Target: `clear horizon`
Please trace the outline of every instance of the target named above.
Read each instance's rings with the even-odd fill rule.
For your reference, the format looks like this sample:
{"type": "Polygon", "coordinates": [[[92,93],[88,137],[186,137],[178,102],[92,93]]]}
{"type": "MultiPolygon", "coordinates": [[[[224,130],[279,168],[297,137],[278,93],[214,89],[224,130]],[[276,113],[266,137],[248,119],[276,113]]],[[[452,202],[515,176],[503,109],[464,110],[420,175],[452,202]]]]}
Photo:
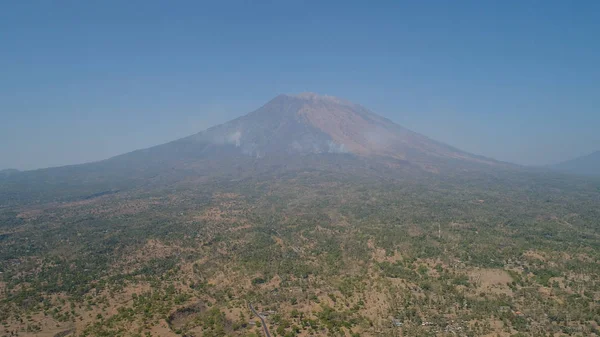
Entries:
{"type": "Polygon", "coordinates": [[[0,169],[34,169],[95,161],[184,137],[255,110],[278,94],[310,91],[347,99],[414,131],[471,153],[524,165],[545,165],[565,161],[600,150],[600,122],[599,67],[600,2],[583,1],[576,4],[554,1],[532,4],[513,1],[499,3],[463,2],[451,4],[437,1],[408,4],[385,2],[376,4],[299,1],[255,4],[233,1],[216,4],[182,2],[177,5],[161,1],[104,2],[100,3],[68,2],[0,3],[0,31],[5,32],[0,55],[0,117],[0,169]]]}

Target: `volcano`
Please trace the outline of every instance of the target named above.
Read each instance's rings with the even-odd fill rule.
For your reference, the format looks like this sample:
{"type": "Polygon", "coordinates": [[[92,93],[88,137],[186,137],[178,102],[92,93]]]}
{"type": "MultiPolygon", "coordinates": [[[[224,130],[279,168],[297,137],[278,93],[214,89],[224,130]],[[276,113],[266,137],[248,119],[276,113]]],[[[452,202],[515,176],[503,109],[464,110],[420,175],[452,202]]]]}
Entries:
{"type": "Polygon", "coordinates": [[[261,158],[275,155],[330,154],[346,153],[365,158],[370,157],[396,159],[419,165],[434,165],[448,159],[490,165],[498,165],[494,160],[470,154],[407,129],[374,113],[362,106],[335,97],[319,95],[312,93],[304,93],[297,95],[279,95],[260,108],[244,116],[183,139],[162,146],[177,152],[194,153],[199,157],[209,154],[215,155],[219,152],[235,152],[256,158],[261,158]]]}
{"type": "Polygon", "coordinates": [[[289,169],[340,170],[358,175],[372,173],[374,168],[378,173],[391,177],[425,172],[439,174],[468,170],[488,170],[508,165],[488,158],[471,154],[416,133],[374,113],[362,106],[339,98],[311,93],[304,93],[297,95],[279,95],[258,109],[241,117],[190,136],[150,148],[135,151],[97,162],[17,173],[0,177],[1,199],[32,195],[44,197],[44,191],[76,190],[93,195],[109,191],[156,184],[171,184],[199,177],[209,178],[222,177],[233,179],[289,169]]]}

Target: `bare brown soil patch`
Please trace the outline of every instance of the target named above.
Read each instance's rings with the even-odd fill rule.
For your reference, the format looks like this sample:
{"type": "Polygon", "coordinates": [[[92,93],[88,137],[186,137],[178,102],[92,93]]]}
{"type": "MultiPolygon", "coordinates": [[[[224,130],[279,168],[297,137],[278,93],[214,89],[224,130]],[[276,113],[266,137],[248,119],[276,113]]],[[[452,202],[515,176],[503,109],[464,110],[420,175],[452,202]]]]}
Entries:
{"type": "Polygon", "coordinates": [[[546,261],[546,259],[544,256],[537,252],[533,251],[529,250],[531,251],[527,251],[522,255],[528,258],[534,259],[542,261],[546,261]]]}
{"type": "Polygon", "coordinates": [[[511,277],[506,271],[498,269],[478,269],[470,272],[469,273],[470,278],[474,283],[478,285],[478,291],[487,293],[491,293],[512,295],[512,290],[506,285],[514,280],[511,277]]]}

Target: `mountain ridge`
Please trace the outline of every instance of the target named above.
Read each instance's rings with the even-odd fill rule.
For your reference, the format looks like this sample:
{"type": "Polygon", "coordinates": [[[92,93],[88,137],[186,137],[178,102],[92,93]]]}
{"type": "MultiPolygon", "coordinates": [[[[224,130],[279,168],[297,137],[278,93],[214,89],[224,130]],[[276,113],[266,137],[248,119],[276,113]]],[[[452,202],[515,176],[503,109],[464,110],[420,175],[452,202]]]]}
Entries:
{"type": "Polygon", "coordinates": [[[583,156],[582,156],[556,164],[552,166],[553,169],[569,173],[575,174],[592,176],[596,176],[600,175],[600,150],[599,150],[583,156]]]}

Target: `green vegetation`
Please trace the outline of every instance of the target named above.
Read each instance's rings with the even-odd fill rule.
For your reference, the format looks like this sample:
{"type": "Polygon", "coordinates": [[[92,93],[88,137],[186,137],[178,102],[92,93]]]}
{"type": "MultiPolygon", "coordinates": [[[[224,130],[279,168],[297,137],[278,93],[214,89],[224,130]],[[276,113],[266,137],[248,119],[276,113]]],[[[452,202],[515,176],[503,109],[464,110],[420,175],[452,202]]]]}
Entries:
{"type": "Polygon", "coordinates": [[[504,336],[590,336],[597,333],[600,322],[600,186],[559,177],[523,174],[503,177],[482,174],[460,175],[450,178],[430,176],[400,180],[337,174],[329,171],[287,172],[275,178],[212,181],[167,188],[138,189],[106,194],[67,203],[4,206],[0,211],[0,327],[5,336],[23,336],[50,329],[76,336],[241,336],[262,335],[262,329],[246,304],[251,302],[264,313],[272,336],[341,335],[476,336],[495,333],[504,336]]]}

